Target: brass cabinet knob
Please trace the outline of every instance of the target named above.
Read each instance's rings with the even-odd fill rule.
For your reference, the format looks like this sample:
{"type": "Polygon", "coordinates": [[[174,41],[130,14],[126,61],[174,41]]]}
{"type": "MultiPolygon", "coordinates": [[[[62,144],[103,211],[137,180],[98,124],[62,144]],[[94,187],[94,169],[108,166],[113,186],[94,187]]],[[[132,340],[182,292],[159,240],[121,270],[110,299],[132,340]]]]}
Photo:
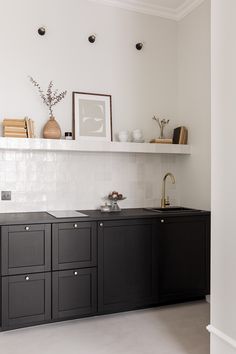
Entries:
{"type": "Polygon", "coordinates": [[[77,276],[78,274],[78,272],[76,271],[74,271],[74,275],[77,276]]]}
{"type": "Polygon", "coordinates": [[[164,223],[165,222],[164,219],[161,219],[161,223],[164,223]]]}
{"type": "Polygon", "coordinates": [[[30,280],[30,278],[31,277],[27,276],[25,278],[26,281],[30,280]]]}
{"type": "Polygon", "coordinates": [[[29,231],[30,227],[28,226],[26,226],[25,229],[27,231],[29,231]]]}
{"type": "Polygon", "coordinates": [[[74,228],[77,228],[79,226],[76,224],[74,224],[74,228]]]}
{"type": "Polygon", "coordinates": [[[102,222],[98,225],[101,227],[103,227],[103,223],[102,222]]]}

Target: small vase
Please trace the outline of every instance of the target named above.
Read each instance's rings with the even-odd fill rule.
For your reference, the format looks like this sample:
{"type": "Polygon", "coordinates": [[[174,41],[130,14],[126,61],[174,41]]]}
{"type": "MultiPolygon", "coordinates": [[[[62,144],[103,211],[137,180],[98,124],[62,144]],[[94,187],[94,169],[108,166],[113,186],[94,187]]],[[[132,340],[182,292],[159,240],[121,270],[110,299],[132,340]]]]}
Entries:
{"type": "Polygon", "coordinates": [[[159,139],[164,139],[164,128],[163,124],[160,128],[160,134],[159,139]]]}
{"type": "Polygon", "coordinates": [[[113,200],[112,202],[111,200],[111,209],[109,209],[113,212],[116,212],[121,211],[121,210],[117,202],[117,200],[113,200]]]}
{"type": "Polygon", "coordinates": [[[55,119],[52,115],[45,125],[43,129],[43,138],[48,139],[60,139],[61,137],[61,130],[59,125],[55,119]]]}

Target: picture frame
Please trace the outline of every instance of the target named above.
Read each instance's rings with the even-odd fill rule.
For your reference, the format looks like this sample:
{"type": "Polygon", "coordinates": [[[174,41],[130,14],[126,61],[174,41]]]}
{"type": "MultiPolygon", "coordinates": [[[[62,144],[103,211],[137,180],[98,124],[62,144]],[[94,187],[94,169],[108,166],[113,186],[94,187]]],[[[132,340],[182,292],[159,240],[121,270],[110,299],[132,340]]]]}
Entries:
{"type": "Polygon", "coordinates": [[[94,141],[112,141],[112,96],[107,94],[102,94],[79,92],[72,92],[73,102],[73,139],[77,140],[94,141]]]}

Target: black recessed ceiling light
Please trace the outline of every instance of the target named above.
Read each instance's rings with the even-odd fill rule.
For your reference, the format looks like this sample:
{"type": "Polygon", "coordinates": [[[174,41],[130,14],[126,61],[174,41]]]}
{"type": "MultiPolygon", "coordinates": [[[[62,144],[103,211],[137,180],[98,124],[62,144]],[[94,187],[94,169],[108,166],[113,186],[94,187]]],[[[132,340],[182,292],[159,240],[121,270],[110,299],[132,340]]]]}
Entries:
{"type": "Polygon", "coordinates": [[[39,28],[38,29],[38,34],[41,36],[45,35],[46,31],[45,27],[41,27],[39,28]]]}
{"type": "Polygon", "coordinates": [[[93,34],[88,37],[88,40],[90,43],[94,43],[96,40],[96,36],[97,35],[93,34]]]}
{"type": "Polygon", "coordinates": [[[140,49],[141,51],[143,47],[143,43],[140,42],[136,44],[136,49],[140,51],[140,49]]]}

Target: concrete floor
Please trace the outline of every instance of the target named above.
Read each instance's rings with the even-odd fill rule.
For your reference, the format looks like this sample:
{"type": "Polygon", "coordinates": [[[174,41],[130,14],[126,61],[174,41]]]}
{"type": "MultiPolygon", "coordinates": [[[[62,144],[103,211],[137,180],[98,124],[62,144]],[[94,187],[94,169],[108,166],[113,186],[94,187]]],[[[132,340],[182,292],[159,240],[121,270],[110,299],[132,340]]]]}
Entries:
{"type": "Polygon", "coordinates": [[[195,302],[189,303],[123,313],[57,323],[0,333],[0,353],[3,354],[209,354],[209,336],[205,328],[209,321],[209,305],[205,302],[195,302]]]}

